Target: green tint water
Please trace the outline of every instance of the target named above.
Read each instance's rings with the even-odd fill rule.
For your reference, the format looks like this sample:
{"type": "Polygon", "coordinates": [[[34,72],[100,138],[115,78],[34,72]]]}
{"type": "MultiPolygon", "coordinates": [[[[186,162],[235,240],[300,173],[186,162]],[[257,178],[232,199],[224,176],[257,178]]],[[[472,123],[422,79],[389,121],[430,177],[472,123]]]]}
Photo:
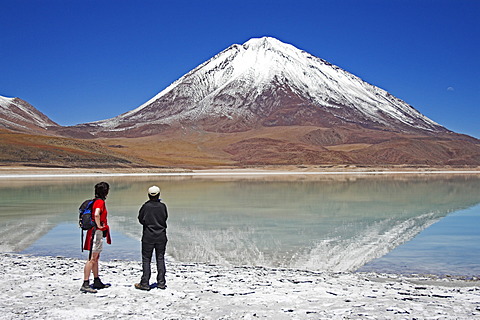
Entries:
{"type": "Polygon", "coordinates": [[[4,252],[21,252],[34,254],[85,257],[80,251],[80,231],[77,226],[78,206],[85,199],[93,197],[93,184],[105,180],[112,186],[107,202],[109,221],[113,231],[113,245],[105,247],[103,258],[139,260],[139,243],[141,228],[137,220],[138,209],[146,199],[146,191],[153,183],[161,187],[163,200],[169,209],[167,254],[169,258],[184,262],[202,262],[238,265],[258,265],[334,271],[352,271],[362,267],[381,269],[394,265],[396,271],[410,268],[404,263],[398,267],[394,262],[405,258],[404,253],[395,259],[395,252],[412,243],[414,248],[407,249],[410,261],[430,267],[448,250],[447,245],[455,242],[457,254],[448,267],[439,268],[439,272],[470,274],[479,274],[480,256],[472,242],[480,240],[479,231],[470,229],[467,242],[462,234],[464,229],[458,224],[467,226],[478,223],[480,195],[480,177],[463,175],[453,176],[425,176],[410,177],[372,177],[344,176],[334,177],[318,176],[226,178],[174,177],[129,177],[46,179],[24,179],[0,180],[0,249],[4,252]],[[424,234],[440,227],[443,231],[432,236],[439,238],[443,233],[455,232],[448,243],[429,245],[418,241],[424,234]],[[425,256],[423,249],[435,253],[429,261],[415,257],[425,256]],[[473,211],[466,217],[455,219],[457,213],[467,209],[473,211]]]}

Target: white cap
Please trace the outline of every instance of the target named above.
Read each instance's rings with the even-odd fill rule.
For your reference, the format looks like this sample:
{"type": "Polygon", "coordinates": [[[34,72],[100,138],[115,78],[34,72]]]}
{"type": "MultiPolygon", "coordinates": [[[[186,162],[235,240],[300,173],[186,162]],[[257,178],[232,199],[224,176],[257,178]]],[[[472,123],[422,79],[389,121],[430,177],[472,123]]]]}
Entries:
{"type": "Polygon", "coordinates": [[[152,196],[156,196],[156,195],[160,194],[160,188],[156,186],[151,186],[148,190],[148,194],[152,196]]]}

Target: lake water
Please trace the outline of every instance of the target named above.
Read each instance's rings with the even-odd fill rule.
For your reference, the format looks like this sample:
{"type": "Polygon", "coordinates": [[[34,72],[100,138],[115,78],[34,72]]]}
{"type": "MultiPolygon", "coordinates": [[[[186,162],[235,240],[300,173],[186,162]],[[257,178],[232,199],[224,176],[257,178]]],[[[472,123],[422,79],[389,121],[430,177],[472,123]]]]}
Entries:
{"type": "Polygon", "coordinates": [[[107,181],[112,187],[107,201],[113,244],[105,247],[101,259],[126,259],[140,261],[140,239],[142,229],[137,220],[138,209],[146,199],[146,189],[154,184],[161,187],[163,200],[169,208],[167,259],[185,262],[204,262],[216,264],[243,265],[296,268],[320,271],[372,271],[406,273],[425,273],[476,276],[480,275],[480,252],[478,245],[480,238],[480,175],[450,175],[361,176],[355,175],[323,176],[296,176],[174,177],[163,176],[138,177],[4,178],[0,179],[0,251],[32,254],[86,258],[87,252],[81,253],[80,232],[77,222],[79,203],[93,196],[93,186],[100,181],[107,181]]]}

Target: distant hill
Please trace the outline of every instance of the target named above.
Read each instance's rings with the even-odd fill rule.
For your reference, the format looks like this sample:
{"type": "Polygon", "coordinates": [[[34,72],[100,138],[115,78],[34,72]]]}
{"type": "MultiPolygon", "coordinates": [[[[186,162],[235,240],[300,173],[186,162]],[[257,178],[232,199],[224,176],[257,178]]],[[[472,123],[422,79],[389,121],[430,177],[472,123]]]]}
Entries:
{"type": "Polygon", "coordinates": [[[47,133],[48,130],[60,126],[38,110],[27,102],[18,98],[9,98],[0,96],[0,128],[3,128],[23,132],[32,132],[47,133]]]}
{"type": "Polygon", "coordinates": [[[8,98],[0,96],[0,165],[17,165],[59,167],[121,167],[144,166],[149,164],[131,156],[119,154],[94,141],[62,137],[57,134],[62,128],[30,104],[18,98],[8,98]]]}

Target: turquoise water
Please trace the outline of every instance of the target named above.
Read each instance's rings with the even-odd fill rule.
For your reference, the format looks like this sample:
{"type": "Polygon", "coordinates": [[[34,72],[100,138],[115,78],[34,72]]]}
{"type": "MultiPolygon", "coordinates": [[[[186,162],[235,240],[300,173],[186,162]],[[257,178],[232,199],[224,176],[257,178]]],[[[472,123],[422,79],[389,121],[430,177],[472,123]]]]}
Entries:
{"type": "Polygon", "coordinates": [[[358,271],[375,271],[380,270],[393,273],[406,273],[455,275],[480,276],[480,251],[479,247],[480,239],[480,204],[471,208],[452,213],[422,232],[413,239],[402,245],[380,258],[373,260],[358,271]]]}
{"type": "Polygon", "coordinates": [[[363,271],[412,272],[461,275],[480,275],[480,252],[475,246],[480,238],[479,225],[480,177],[463,175],[451,176],[345,176],[331,177],[324,176],[207,178],[193,177],[132,177],[25,179],[0,180],[0,251],[84,258],[88,255],[81,252],[80,230],[77,226],[77,208],[84,199],[92,197],[94,183],[104,180],[110,183],[111,191],[107,200],[113,243],[105,248],[101,259],[125,259],[139,261],[141,228],[137,220],[138,209],[146,199],[146,189],[154,183],[162,188],[162,197],[169,209],[167,256],[171,260],[236,265],[257,265],[306,269],[320,271],[363,271]]]}

